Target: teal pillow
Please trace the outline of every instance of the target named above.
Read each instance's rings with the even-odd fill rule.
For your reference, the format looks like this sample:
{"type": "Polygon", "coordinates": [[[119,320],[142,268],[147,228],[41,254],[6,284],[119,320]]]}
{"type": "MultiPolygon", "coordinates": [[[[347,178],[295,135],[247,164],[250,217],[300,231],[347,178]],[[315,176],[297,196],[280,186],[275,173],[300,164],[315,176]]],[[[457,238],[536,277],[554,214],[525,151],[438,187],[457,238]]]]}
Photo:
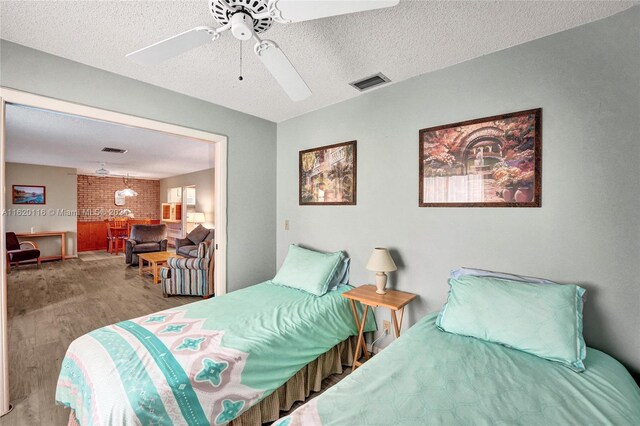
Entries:
{"type": "Polygon", "coordinates": [[[272,281],[275,284],[289,287],[299,289],[317,296],[322,296],[328,291],[328,287],[338,268],[342,263],[344,256],[343,252],[327,253],[323,253],[302,248],[293,244],[289,246],[288,253],[280,269],[272,281]]]}
{"type": "Polygon", "coordinates": [[[515,281],[493,277],[480,277],[471,275],[449,280],[450,289],[447,301],[438,316],[435,324],[444,331],[502,344],[543,358],[561,363],[577,372],[585,370],[583,361],[586,356],[586,347],[582,332],[582,297],[586,290],[576,285],[538,284],[515,281]]]}
{"type": "MultiPolygon", "coordinates": [[[[457,279],[463,276],[470,275],[482,277],[483,276],[488,276],[521,282],[533,283],[543,285],[549,284],[558,285],[556,282],[546,279],[512,274],[472,268],[461,267],[457,269],[450,271],[450,278],[457,279]]],[[[586,301],[586,292],[583,291],[582,300],[583,305],[586,301]]]]}

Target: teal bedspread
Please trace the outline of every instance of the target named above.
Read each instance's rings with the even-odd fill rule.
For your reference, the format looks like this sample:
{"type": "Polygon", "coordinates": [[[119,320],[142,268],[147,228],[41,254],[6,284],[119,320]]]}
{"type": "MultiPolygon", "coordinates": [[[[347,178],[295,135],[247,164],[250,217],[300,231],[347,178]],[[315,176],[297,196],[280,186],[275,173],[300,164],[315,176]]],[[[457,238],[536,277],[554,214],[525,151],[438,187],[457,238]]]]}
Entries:
{"type": "Polygon", "coordinates": [[[224,296],[190,304],[101,328],[78,338],[69,347],[63,361],[56,391],[56,401],[72,409],[80,425],[162,425],[183,424],[194,425],[225,424],[238,416],[278,388],[304,366],[340,342],[357,333],[348,300],[340,295],[351,287],[344,286],[321,297],[266,282],[224,296]]]}
{"type": "Polygon", "coordinates": [[[277,423],[278,426],[311,425],[591,425],[640,425],[640,390],[624,367],[611,357],[595,349],[588,348],[585,372],[577,373],[563,366],[514,349],[440,331],[434,325],[436,315],[429,315],[413,326],[398,340],[339,383],[277,423]]]}

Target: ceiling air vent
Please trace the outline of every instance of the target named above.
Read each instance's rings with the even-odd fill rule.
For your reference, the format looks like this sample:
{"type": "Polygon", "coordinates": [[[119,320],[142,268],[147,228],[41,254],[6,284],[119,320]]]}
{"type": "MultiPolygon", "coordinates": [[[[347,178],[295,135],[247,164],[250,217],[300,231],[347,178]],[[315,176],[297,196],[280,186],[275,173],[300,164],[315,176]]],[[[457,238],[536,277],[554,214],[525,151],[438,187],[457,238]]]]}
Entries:
{"type": "Polygon", "coordinates": [[[127,152],[127,150],[123,149],[113,148],[109,147],[105,147],[100,151],[104,152],[115,153],[123,154],[127,152]]]}
{"type": "Polygon", "coordinates": [[[378,73],[374,75],[351,83],[349,84],[354,87],[360,91],[364,91],[372,88],[376,86],[390,82],[390,79],[385,76],[381,73],[378,73]]]}

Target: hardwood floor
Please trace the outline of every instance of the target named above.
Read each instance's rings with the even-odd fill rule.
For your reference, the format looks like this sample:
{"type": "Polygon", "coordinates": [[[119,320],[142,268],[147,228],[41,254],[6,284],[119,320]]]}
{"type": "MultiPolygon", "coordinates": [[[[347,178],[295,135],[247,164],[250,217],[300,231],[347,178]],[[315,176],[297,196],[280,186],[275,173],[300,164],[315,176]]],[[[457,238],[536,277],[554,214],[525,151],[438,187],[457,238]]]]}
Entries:
{"type": "Polygon", "coordinates": [[[73,259],[62,262],[44,262],[39,270],[33,265],[25,265],[12,269],[8,277],[9,352],[10,366],[10,395],[14,410],[0,419],[0,425],[44,425],[51,426],[67,424],[69,411],[55,404],[55,388],[61,362],[68,346],[75,338],[102,326],[200,300],[194,297],[180,297],[162,298],[160,286],[151,284],[151,276],[138,276],[138,268],[126,267],[123,257],[95,256],[95,259],[73,259]]]}

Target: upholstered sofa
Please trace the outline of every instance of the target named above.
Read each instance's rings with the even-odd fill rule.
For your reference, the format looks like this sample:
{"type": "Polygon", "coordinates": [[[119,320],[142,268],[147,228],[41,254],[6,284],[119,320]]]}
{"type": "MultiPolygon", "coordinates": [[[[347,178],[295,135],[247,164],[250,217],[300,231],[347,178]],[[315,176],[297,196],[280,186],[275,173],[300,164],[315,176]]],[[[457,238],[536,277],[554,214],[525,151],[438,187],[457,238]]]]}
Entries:
{"type": "Polygon", "coordinates": [[[131,227],[131,233],[129,238],[126,242],[125,255],[126,263],[132,266],[139,265],[138,253],[145,253],[163,251],[167,251],[167,238],[166,240],[167,230],[165,224],[154,224],[150,225],[136,224],[131,227]]]}
{"type": "Polygon", "coordinates": [[[175,240],[176,252],[179,255],[190,258],[194,258],[198,256],[198,247],[201,242],[210,241],[214,240],[214,230],[205,228],[201,225],[199,225],[191,231],[185,238],[175,240]]]}
{"type": "Polygon", "coordinates": [[[196,257],[190,258],[178,258],[172,257],[168,259],[165,267],[161,268],[160,273],[163,294],[165,297],[169,295],[188,295],[208,297],[214,294],[213,285],[214,257],[214,252],[215,244],[211,241],[207,241],[199,244],[197,250],[196,257]]]}

